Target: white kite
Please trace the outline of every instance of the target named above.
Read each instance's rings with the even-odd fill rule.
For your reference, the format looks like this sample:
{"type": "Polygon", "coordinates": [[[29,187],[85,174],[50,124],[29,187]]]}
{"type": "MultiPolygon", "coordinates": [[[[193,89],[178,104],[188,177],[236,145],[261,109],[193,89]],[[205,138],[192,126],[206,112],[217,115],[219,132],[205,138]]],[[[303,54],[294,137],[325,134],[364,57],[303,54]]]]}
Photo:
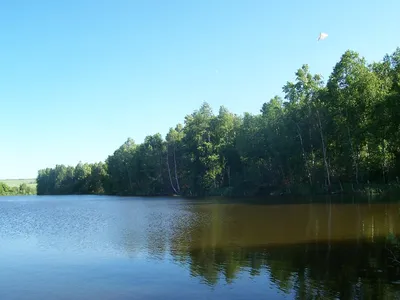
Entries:
{"type": "Polygon", "coordinates": [[[318,38],[318,41],[326,39],[328,36],[328,34],[321,32],[318,38]]]}

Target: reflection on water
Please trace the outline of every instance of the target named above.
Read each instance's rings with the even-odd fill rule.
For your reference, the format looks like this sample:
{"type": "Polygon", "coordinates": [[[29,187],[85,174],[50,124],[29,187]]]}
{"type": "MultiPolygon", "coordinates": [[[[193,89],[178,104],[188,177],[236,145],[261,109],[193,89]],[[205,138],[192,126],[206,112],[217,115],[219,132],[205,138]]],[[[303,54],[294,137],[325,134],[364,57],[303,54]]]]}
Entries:
{"type": "Polygon", "coordinates": [[[69,196],[65,197],[0,197],[0,295],[1,299],[15,298],[20,299],[85,299],[89,298],[104,299],[188,299],[278,299],[282,298],[315,299],[397,299],[400,295],[400,267],[394,261],[386,237],[390,234],[400,234],[399,204],[337,204],[269,205],[187,200],[183,199],[98,197],[92,196],[69,196]]]}

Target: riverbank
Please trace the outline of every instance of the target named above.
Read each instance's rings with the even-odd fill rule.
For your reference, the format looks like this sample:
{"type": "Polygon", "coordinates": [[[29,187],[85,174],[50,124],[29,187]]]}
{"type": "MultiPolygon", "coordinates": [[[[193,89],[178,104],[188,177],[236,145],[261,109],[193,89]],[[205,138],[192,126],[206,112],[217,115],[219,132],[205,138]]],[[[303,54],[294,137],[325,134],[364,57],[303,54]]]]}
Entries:
{"type": "Polygon", "coordinates": [[[111,193],[60,193],[52,195],[94,195],[132,197],[143,197],[147,198],[162,197],[181,197],[189,199],[205,199],[209,198],[234,201],[242,201],[250,203],[265,203],[278,204],[299,203],[322,202],[329,201],[342,203],[347,202],[363,202],[372,200],[375,202],[387,201],[389,199],[396,199],[396,196],[400,195],[400,185],[396,183],[384,184],[344,184],[332,185],[330,190],[316,186],[311,187],[306,185],[293,185],[286,188],[268,188],[241,191],[230,188],[210,190],[201,194],[186,193],[178,194],[164,194],[156,193],[152,194],[123,192],[111,193]]]}

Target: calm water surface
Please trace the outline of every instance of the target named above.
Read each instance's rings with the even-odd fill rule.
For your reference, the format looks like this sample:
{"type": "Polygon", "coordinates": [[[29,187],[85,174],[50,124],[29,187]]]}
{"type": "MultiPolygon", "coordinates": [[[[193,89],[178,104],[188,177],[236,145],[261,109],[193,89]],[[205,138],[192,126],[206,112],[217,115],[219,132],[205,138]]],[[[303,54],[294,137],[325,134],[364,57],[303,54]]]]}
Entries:
{"type": "Polygon", "coordinates": [[[0,197],[0,299],[234,299],[400,299],[400,268],[394,263],[385,238],[390,234],[400,234],[400,204],[337,204],[265,205],[258,203],[188,200],[177,198],[127,198],[96,196],[72,196],[48,197],[27,196],[23,197],[0,197]]]}

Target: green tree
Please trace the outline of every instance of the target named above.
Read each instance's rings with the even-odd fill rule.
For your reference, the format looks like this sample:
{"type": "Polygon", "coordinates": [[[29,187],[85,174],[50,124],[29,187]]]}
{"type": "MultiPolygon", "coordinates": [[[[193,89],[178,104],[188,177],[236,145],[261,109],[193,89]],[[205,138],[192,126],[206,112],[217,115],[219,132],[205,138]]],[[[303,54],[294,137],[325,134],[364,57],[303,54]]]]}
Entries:
{"type": "Polygon", "coordinates": [[[355,51],[346,51],[334,67],[326,85],[319,74],[312,74],[306,64],[297,70],[295,80],[283,85],[284,99],[277,96],[262,105],[259,114],[244,113],[241,117],[234,114],[224,107],[220,107],[217,116],[206,101],[197,110],[185,117],[184,123],[170,129],[164,139],[160,134],[148,135],[140,145],[129,138],[103,163],[91,164],[79,164],[74,167],[59,165],[39,171],[37,179],[37,194],[101,193],[127,195],[149,195],[174,194],[199,196],[208,195],[258,195],[292,193],[342,192],[351,188],[357,192],[366,184],[400,182],[397,177],[400,170],[400,47],[390,55],[385,55],[382,61],[369,63],[355,51]]]}

